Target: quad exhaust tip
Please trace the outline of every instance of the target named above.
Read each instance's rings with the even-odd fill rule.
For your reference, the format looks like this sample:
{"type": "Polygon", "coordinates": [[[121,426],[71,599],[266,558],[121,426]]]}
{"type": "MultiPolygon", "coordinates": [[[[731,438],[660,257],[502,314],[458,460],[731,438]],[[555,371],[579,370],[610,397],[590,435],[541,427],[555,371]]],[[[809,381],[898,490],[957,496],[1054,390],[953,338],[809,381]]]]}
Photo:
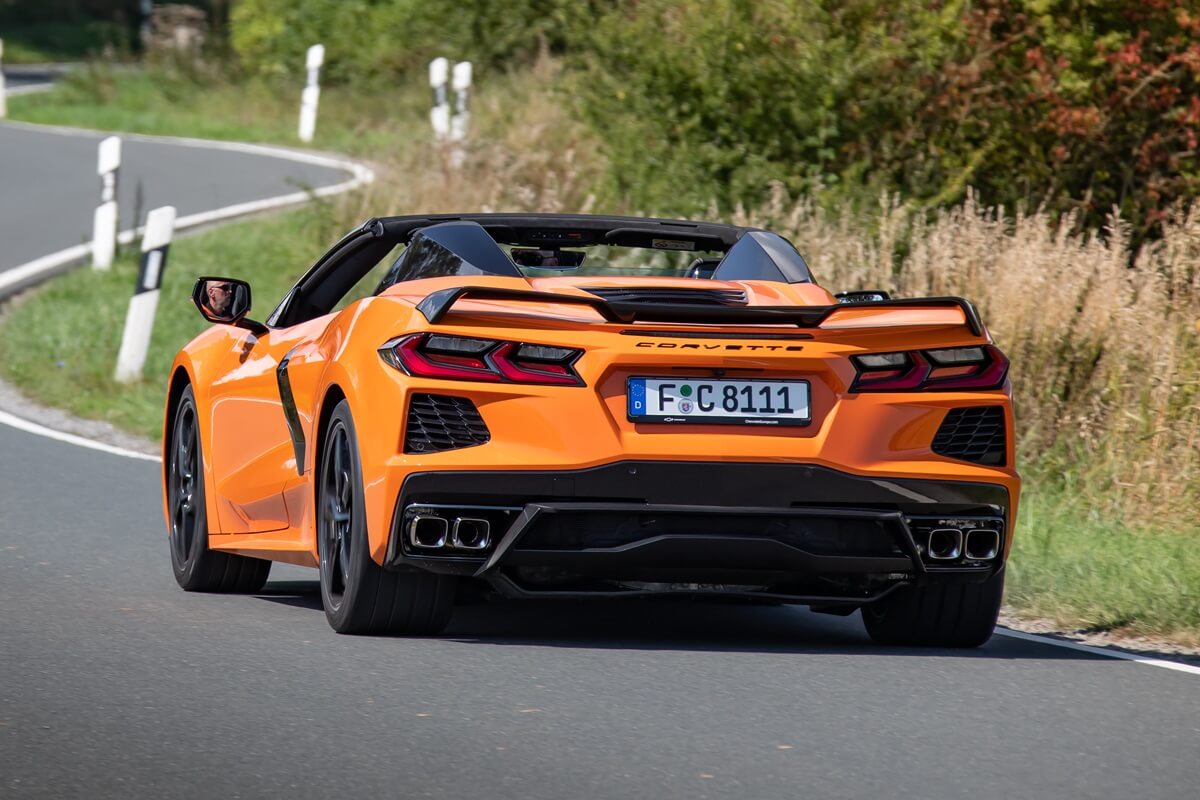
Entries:
{"type": "Polygon", "coordinates": [[[963,534],[961,530],[952,528],[943,528],[930,531],[928,540],[927,553],[932,560],[953,560],[959,558],[963,551],[963,534]]]}
{"type": "Polygon", "coordinates": [[[428,549],[440,549],[447,545],[449,530],[449,522],[440,516],[418,514],[413,517],[409,526],[409,538],[412,545],[419,548],[428,549]]]}
{"type": "Polygon", "coordinates": [[[985,561],[994,559],[999,553],[999,534],[996,530],[982,529],[974,529],[966,533],[965,553],[967,558],[973,560],[985,561]]]}
{"type": "Polygon", "coordinates": [[[490,545],[490,524],[488,520],[480,518],[459,517],[454,520],[451,540],[451,544],[454,548],[466,550],[484,550],[490,545]]]}
{"type": "Polygon", "coordinates": [[[414,547],[425,550],[454,549],[470,551],[484,551],[491,545],[490,524],[487,519],[472,517],[455,517],[452,523],[448,518],[432,514],[416,514],[410,520],[408,530],[408,539],[414,547]]]}

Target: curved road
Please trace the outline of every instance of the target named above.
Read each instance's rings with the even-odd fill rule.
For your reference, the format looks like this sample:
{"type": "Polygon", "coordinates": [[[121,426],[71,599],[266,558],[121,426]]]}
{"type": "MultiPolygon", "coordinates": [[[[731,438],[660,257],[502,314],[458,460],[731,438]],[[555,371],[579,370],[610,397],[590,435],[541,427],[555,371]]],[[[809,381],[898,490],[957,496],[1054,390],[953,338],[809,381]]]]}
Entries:
{"type": "MultiPolygon", "coordinates": [[[[794,609],[675,603],[483,604],[461,607],[446,635],[425,639],[356,638],[333,635],[323,618],[313,572],[278,565],[264,593],[253,597],[186,595],[175,587],[169,567],[157,466],[0,428],[0,797],[186,797],[779,798],[1194,798],[1200,785],[1200,677],[1001,636],[978,651],[890,650],[870,645],[856,616],[845,620],[794,609]]],[[[13,209],[43,197],[66,202],[72,170],[53,171],[75,141],[0,129],[0,202],[13,209]]],[[[224,201],[225,184],[208,167],[186,176],[179,151],[145,152],[147,179],[178,167],[178,182],[197,191],[176,203],[224,201]]],[[[60,227],[42,224],[0,231],[2,245],[36,255],[61,246],[60,227]]],[[[252,180],[242,173],[229,191],[253,193],[252,180]]]]}

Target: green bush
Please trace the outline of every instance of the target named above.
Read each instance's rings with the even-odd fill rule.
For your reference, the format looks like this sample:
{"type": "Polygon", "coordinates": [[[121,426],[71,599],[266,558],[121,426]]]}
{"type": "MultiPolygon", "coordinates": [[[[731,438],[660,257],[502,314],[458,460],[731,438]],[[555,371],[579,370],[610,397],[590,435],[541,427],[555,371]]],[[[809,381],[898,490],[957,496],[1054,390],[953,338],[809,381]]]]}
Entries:
{"type": "Polygon", "coordinates": [[[1076,211],[1085,227],[1100,228],[1115,205],[1139,238],[1154,234],[1174,202],[1190,199],[1200,188],[1200,44],[1200,11],[1191,0],[950,0],[935,4],[905,0],[811,0],[802,3],[735,0],[626,0],[591,26],[579,59],[585,71],[584,108],[613,155],[612,189],[637,204],[692,212],[714,198],[725,208],[761,197],[772,179],[799,193],[821,188],[833,202],[875,201],[883,190],[932,205],[959,201],[973,185],[986,203],[1046,205],[1053,211],[1076,211]]]}

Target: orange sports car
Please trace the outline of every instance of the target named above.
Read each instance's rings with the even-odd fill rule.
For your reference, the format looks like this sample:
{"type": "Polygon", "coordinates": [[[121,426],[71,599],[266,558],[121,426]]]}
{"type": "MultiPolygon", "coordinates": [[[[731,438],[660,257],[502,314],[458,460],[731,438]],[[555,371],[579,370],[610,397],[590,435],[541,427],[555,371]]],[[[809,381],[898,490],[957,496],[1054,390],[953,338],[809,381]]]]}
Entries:
{"type": "Polygon", "coordinates": [[[232,278],[201,278],[192,299],[213,326],[184,347],[174,362],[166,401],[164,447],[165,514],[175,577],[187,591],[258,592],[273,560],[318,567],[322,601],[331,627],[345,633],[432,633],[448,623],[457,589],[469,581],[511,598],[685,595],[803,604],[837,615],[860,609],[870,637],[884,643],[971,647],[988,640],[997,619],[1018,500],[1008,366],[970,303],[960,298],[890,299],[885,292],[828,293],[787,239],[766,230],[660,219],[570,215],[466,214],[372,219],[345,237],[306,272],[262,323],[249,320],[250,286],[232,278]]]}

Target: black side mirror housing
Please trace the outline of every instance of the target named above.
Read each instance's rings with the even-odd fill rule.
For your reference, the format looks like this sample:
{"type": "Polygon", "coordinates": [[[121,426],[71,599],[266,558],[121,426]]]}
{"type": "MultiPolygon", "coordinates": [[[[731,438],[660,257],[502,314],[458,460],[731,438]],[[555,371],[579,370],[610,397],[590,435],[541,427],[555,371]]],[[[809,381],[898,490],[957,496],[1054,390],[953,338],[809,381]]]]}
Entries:
{"type": "Polygon", "coordinates": [[[226,324],[247,329],[257,334],[265,333],[267,329],[262,324],[245,318],[251,307],[251,289],[247,282],[230,278],[205,276],[198,279],[193,290],[192,299],[200,313],[207,321],[217,324],[226,324]]]}

